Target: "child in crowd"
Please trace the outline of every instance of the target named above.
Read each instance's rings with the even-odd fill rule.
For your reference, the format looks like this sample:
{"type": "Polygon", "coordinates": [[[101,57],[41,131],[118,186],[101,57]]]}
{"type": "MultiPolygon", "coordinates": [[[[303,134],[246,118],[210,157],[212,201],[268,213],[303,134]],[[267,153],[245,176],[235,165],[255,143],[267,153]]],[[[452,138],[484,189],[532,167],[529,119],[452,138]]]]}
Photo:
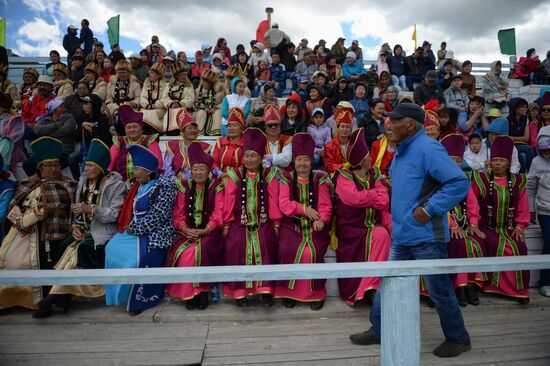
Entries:
{"type": "Polygon", "coordinates": [[[221,112],[222,116],[222,122],[221,131],[222,137],[227,136],[227,129],[228,119],[231,109],[236,107],[241,109],[244,113],[244,119],[246,120],[250,112],[251,106],[250,98],[249,98],[244,95],[246,88],[244,81],[239,77],[235,77],[231,83],[231,89],[232,93],[224,97],[222,104],[222,108],[221,112]]]}
{"type": "Polygon", "coordinates": [[[481,136],[475,133],[469,137],[468,142],[468,146],[464,154],[464,160],[472,170],[477,171],[486,172],[489,163],[486,150],[482,151],[482,140],[481,136]]]}
{"type": "Polygon", "coordinates": [[[258,97],[260,93],[261,87],[265,84],[271,82],[271,72],[268,67],[267,63],[264,59],[260,59],[254,73],[255,89],[252,97],[258,97]]]}
{"type": "Polygon", "coordinates": [[[308,100],[309,94],[309,82],[306,76],[299,76],[297,80],[297,89],[294,90],[294,93],[298,94],[300,97],[302,101],[302,107],[305,108],[306,102],[308,100]]]}
{"type": "Polygon", "coordinates": [[[457,112],[453,109],[443,108],[438,111],[438,115],[440,124],[440,135],[441,139],[448,135],[458,133],[457,122],[457,112]]]}
{"type": "Polygon", "coordinates": [[[279,54],[275,53],[271,55],[272,61],[271,65],[269,68],[271,75],[271,79],[270,84],[274,87],[277,97],[282,97],[283,92],[286,87],[286,70],[285,65],[280,62],[280,58],[279,54]]]}
{"type": "Polygon", "coordinates": [[[462,77],[459,75],[455,75],[451,77],[451,85],[448,89],[444,91],[444,95],[446,103],[446,107],[449,108],[455,109],[460,112],[465,112],[467,106],[469,102],[469,98],[466,92],[462,88],[462,77]]]}
{"type": "Polygon", "coordinates": [[[322,108],[316,108],[312,111],[311,118],[311,123],[308,127],[307,132],[312,136],[315,141],[315,151],[313,165],[314,170],[321,168],[322,158],[324,154],[324,149],[325,145],[331,141],[331,130],[325,123],[325,117],[324,112],[322,108]]]}

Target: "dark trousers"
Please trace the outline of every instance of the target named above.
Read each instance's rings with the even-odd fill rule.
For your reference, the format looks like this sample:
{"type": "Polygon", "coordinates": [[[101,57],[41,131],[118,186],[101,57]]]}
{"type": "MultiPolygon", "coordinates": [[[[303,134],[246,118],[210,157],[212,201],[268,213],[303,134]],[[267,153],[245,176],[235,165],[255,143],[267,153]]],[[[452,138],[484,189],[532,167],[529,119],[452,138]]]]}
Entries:
{"type": "MultiPolygon", "coordinates": [[[[543,243],[542,254],[550,254],[550,215],[538,215],[539,225],[540,225],[543,237],[543,243]]],[[[540,279],[539,284],[542,288],[542,286],[550,286],[550,269],[544,269],[540,271],[540,279]]]]}
{"type": "MultiPolygon", "coordinates": [[[[430,295],[436,306],[436,310],[439,316],[442,329],[446,339],[462,344],[470,344],[470,337],[465,327],[463,318],[450,278],[447,274],[424,276],[430,295]]],[[[447,248],[447,243],[422,243],[415,245],[392,245],[390,253],[390,261],[432,259],[445,259],[448,257],[447,248]]],[[[371,335],[380,338],[381,334],[381,296],[380,291],[377,291],[371,310],[370,319],[372,325],[369,331],[371,335]]]]}

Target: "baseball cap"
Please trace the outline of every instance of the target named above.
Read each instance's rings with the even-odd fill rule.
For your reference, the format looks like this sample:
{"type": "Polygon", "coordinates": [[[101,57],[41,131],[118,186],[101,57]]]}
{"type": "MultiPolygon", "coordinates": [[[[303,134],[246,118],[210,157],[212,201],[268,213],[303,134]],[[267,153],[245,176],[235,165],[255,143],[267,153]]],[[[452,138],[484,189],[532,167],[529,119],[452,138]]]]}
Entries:
{"type": "Polygon", "coordinates": [[[353,39],[352,44],[358,45],[358,40],[354,40],[353,39]]]}
{"type": "Polygon", "coordinates": [[[73,29],[78,30],[78,28],[74,25],[69,25],[68,27],[69,29],[73,29]]]}
{"type": "Polygon", "coordinates": [[[321,108],[317,108],[313,109],[313,110],[311,114],[312,118],[316,113],[321,113],[324,117],[324,110],[321,108]]]}
{"type": "Polygon", "coordinates": [[[425,119],[425,111],[421,107],[416,104],[412,103],[405,103],[401,104],[398,104],[396,108],[392,112],[384,113],[384,116],[388,117],[392,119],[400,119],[408,117],[414,119],[414,120],[423,124],[425,119]]]}

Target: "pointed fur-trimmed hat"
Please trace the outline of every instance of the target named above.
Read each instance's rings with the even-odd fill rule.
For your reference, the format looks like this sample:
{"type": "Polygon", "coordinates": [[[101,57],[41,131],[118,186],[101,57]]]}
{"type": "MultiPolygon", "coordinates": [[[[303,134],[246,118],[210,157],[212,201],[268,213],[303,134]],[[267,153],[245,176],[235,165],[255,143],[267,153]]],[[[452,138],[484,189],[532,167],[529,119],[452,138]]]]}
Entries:
{"type": "Polygon", "coordinates": [[[263,158],[266,152],[267,144],[267,138],[265,134],[261,129],[253,127],[249,127],[244,131],[243,136],[244,143],[243,152],[249,151],[253,151],[259,154],[263,158]]]}
{"type": "Polygon", "coordinates": [[[170,66],[170,70],[173,77],[177,77],[179,74],[188,72],[188,67],[183,63],[184,62],[178,61],[176,62],[170,66]]]}
{"type": "Polygon", "coordinates": [[[67,77],[69,73],[69,69],[68,68],[65,64],[59,63],[54,66],[53,71],[54,72],[56,71],[62,73],[67,77]]]}
{"type": "Polygon", "coordinates": [[[315,141],[310,134],[305,132],[297,133],[292,137],[292,160],[294,161],[297,157],[302,156],[306,156],[312,160],[313,160],[315,147],[315,141]]]}
{"type": "Polygon", "coordinates": [[[163,63],[157,63],[159,62],[155,63],[149,68],[149,70],[154,72],[161,77],[162,80],[165,76],[166,67],[165,66],[163,63]]]}
{"type": "Polygon", "coordinates": [[[369,153],[368,147],[366,143],[364,129],[362,128],[357,128],[351,135],[346,154],[347,159],[351,166],[354,167],[358,166],[369,153]]]}
{"type": "Polygon", "coordinates": [[[215,84],[218,80],[218,79],[216,75],[213,71],[209,69],[205,69],[201,74],[201,78],[211,82],[213,84],[215,84]]]}
{"type": "Polygon", "coordinates": [[[463,135],[459,134],[450,134],[442,138],[441,143],[445,148],[450,156],[453,157],[463,158],[465,150],[465,141],[463,135]]]}
{"type": "Polygon", "coordinates": [[[28,75],[32,76],[35,80],[35,81],[38,79],[39,75],[38,71],[34,68],[30,67],[24,69],[23,76],[28,75]]]}
{"type": "Polygon", "coordinates": [[[188,151],[189,162],[191,167],[197,164],[203,164],[207,166],[209,170],[211,170],[214,162],[214,158],[203,150],[203,145],[198,141],[193,141],[189,146],[187,151],[188,151]]]}
{"type": "Polygon", "coordinates": [[[118,71],[126,71],[130,73],[132,70],[131,63],[125,60],[119,60],[116,65],[115,70],[118,71]]]}
{"type": "Polygon", "coordinates": [[[93,62],[88,64],[87,64],[85,68],[84,67],[84,71],[88,71],[94,73],[98,78],[100,71],[100,69],[98,64],[93,62]]]}

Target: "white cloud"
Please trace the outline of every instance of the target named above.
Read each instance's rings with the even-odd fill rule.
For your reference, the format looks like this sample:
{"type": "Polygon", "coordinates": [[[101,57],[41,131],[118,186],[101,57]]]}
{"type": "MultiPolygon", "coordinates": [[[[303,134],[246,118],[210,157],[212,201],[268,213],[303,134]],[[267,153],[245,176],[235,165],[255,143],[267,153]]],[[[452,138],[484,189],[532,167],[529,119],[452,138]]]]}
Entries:
{"type": "Polygon", "coordinates": [[[15,52],[21,55],[37,55],[44,56],[49,54],[50,50],[57,49],[63,56],[62,39],[62,34],[58,25],[54,24],[49,24],[42,19],[37,17],[29,22],[25,22],[21,28],[17,31],[18,39],[16,40],[17,48],[15,52]]]}
{"type": "Polygon", "coordinates": [[[56,12],[55,11],[58,6],[58,1],[50,0],[23,0],[23,3],[28,6],[31,10],[41,13],[44,12],[49,12],[51,13],[56,12]]]}

